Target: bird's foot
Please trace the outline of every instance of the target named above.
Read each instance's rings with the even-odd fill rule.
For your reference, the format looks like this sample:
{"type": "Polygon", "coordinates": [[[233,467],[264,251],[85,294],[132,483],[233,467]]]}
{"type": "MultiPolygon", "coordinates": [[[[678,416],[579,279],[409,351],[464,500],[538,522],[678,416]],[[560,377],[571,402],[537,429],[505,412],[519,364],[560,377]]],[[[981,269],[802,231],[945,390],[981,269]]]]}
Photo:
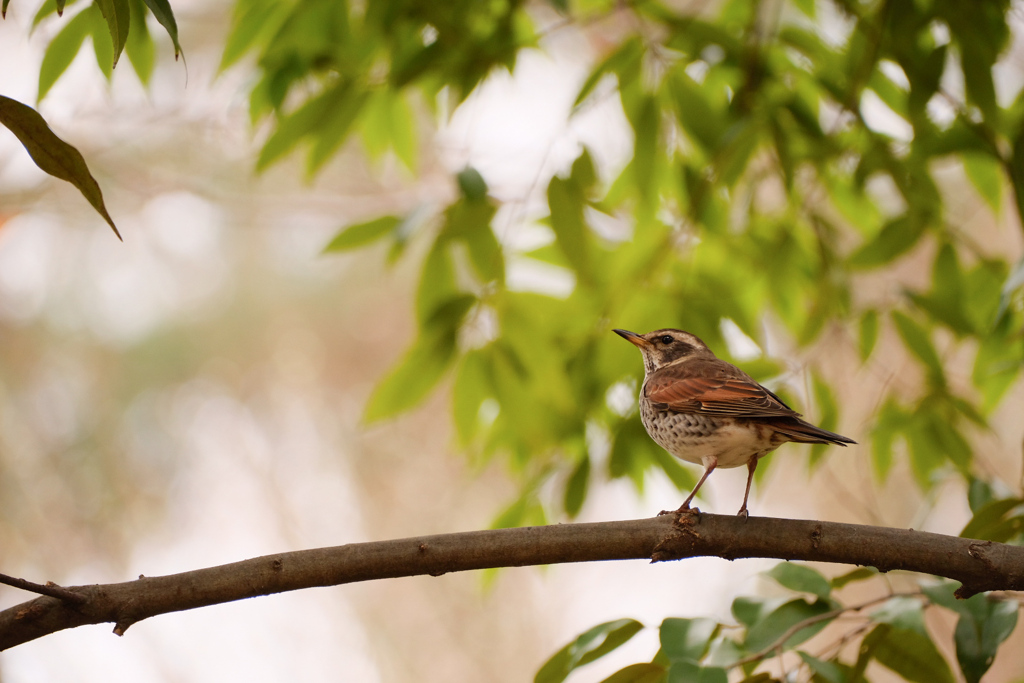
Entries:
{"type": "Polygon", "coordinates": [[[685,503],[676,510],[672,511],[663,510],[659,514],[659,516],[664,515],[674,515],[689,514],[700,515],[701,511],[696,507],[692,507],[685,503]]]}
{"type": "Polygon", "coordinates": [[[749,518],[749,511],[745,505],[737,512],[737,516],[745,519],[749,518]]]}

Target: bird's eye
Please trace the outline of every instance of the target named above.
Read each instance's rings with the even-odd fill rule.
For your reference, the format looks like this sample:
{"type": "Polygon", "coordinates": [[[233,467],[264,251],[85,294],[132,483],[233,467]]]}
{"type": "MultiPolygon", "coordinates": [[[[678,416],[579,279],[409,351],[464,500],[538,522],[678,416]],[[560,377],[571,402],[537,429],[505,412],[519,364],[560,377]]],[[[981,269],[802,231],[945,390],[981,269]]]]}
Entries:
{"type": "Polygon", "coordinates": [[[676,340],[670,335],[663,335],[660,339],[660,341],[664,344],[670,344],[674,342],[676,340]]]}

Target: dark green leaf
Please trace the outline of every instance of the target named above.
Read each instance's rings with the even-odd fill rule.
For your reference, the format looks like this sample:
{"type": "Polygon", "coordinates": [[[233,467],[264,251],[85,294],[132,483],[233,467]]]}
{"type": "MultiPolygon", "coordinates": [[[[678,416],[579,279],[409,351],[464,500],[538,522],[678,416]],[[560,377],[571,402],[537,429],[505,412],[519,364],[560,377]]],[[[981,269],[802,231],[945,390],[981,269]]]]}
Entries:
{"type": "Polygon", "coordinates": [[[601,683],[664,683],[666,679],[666,671],[665,667],[659,664],[651,663],[639,663],[625,667],[602,681],[601,683]]]}
{"type": "Polygon", "coordinates": [[[829,683],[849,683],[846,674],[840,666],[835,661],[825,661],[812,656],[802,651],[798,651],[798,654],[801,658],[817,676],[829,683]]]}
{"type": "Polygon", "coordinates": [[[811,593],[824,600],[828,599],[831,593],[831,586],[828,580],[817,571],[806,565],[789,562],[781,562],[764,574],[773,579],[783,586],[797,592],[811,593]]]}
{"type": "MultiPolygon", "coordinates": [[[[144,0],[145,3],[160,24],[164,27],[172,41],[175,51],[176,60],[182,52],[178,37],[178,28],[170,5],[168,0],[144,0]]],[[[144,17],[139,14],[139,21],[144,21],[144,17]]]]}
{"type": "Polygon", "coordinates": [[[979,508],[960,533],[960,537],[1006,542],[1022,531],[1022,518],[1018,516],[1007,517],[1010,513],[1024,504],[1024,499],[1019,498],[995,499],[979,508]]]}
{"type": "Polygon", "coordinates": [[[1010,635],[1017,624],[1019,605],[1016,600],[995,600],[986,595],[977,595],[965,602],[975,601],[964,614],[960,618],[955,633],[955,638],[957,649],[957,658],[965,677],[969,683],[978,683],[992,665],[999,647],[1010,635]]]}
{"type": "Polygon", "coordinates": [[[583,454],[566,484],[564,499],[564,507],[567,514],[570,518],[575,518],[579,513],[586,497],[591,467],[589,455],[583,454]]]}
{"type": "Polygon", "coordinates": [[[128,38],[130,23],[130,10],[128,0],[95,0],[95,4],[99,7],[108,27],[114,50],[113,55],[112,66],[116,66],[118,60],[128,38]]]}
{"type": "Polygon", "coordinates": [[[836,590],[841,588],[850,583],[864,580],[868,580],[878,575],[878,570],[872,567],[860,567],[834,578],[830,582],[833,589],[836,590]]]}
{"type": "Polygon", "coordinates": [[[727,673],[725,669],[714,667],[704,667],[689,661],[676,661],[671,664],[668,672],[667,683],[728,683],[727,673]]]}
{"type": "Polygon", "coordinates": [[[948,665],[939,652],[929,636],[916,630],[893,627],[885,639],[879,642],[873,653],[876,660],[911,683],[956,683],[948,665]]]}
{"type": "MultiPolygon", "coordinates": [[[[830,603],[824,600],[817,600],[812,603],[802,599],[795,599],[782,605],[751,627],[747,633],[745,646],[748,651],[756,652],[775,644],[780,636],[797,623],[819,616],[832,610],[830,603]]],[[[817,622],[797,631],[781,645],[786,648],[792,648],[808,639],[820,631],[829,623],[825,620],[817,622]]]]}
{"type": "Polygon", "coordinates": [[[719,628],[718,623],[710,619],[702,618],[693,619],[673,618],[666,618],[660,628],[660,640],[662,653],[672,662],[683,661],[699,662],[706,652],[711,640],[716,634],[719,628]]]}
{"type": "Polygon", "coordinates": [[[385,216],[370,221],[346,227],[336,234],[323,250],[324,253],[348,251],[374,242],[393,232],[402,223],[402,218],[395,216],[385,216]]]}
{"type": "Polygon", "coordinates": [[[486,198],[488,191],[488,187],[485,181],[481,175],[475,168],[467,167],[457,174],[457,179],[460,190],[465,198],[470,201],[481,201],[486,198]]]}
{"type": "MultiPolygon", "coordinates": [[[[561,683],[573,670],[609,653],[629,640],[644,627],[640,622],[630,619],[621,619],[596,625],[567,645],[544,664],[535,676],[535,683],[561,683]]],[[[648,680],[642,678],[632,680],[648,680]]]]}
{"type": "Polygon", "coordinates": [[[33,109],[21,103],[0,95],[0,123],[10,129],[24,146],[38,167],[49,174],[74,184],[111,227],[120,240],[119,233],[105,207],[100,187],[89,171],[84,159],[79,151],[56,136],[41,116],[33,109]]]}

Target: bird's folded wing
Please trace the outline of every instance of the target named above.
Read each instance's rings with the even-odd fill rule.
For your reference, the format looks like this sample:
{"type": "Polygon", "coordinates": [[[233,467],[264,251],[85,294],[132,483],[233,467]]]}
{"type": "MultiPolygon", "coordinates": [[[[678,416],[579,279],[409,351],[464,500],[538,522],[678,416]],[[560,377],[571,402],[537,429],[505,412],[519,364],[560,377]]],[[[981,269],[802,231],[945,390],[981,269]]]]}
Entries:
{"type": "Polygon", "coordinates": [[[738,417],[779,417],[799,415],[771,392],[752,380],[740,378],[708,377],[680,377],[667,373],[654,373],[646,383],[646,394],[648,399],[657,404],[663,404],[666,409],[676,412],[699,413],[738,417]]]}

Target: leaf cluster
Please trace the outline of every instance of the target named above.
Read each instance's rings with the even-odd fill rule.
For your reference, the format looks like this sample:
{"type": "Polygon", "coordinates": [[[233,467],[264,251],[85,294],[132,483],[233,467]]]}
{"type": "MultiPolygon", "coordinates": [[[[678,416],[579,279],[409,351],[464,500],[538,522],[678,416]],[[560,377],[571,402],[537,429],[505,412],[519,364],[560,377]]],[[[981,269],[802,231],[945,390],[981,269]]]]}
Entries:
{"type": "MultiPolygon", "coordinates": [[[[911,683],[951,683],[959,679],[938,650],[923,618],[929,606],[951,611],[959,617],[953,637],[957,663],[964,681],[977,683],[992,664],[1000,645],[1007,639],[1017,623],[1019,602],[979,594],[967,600],[956,600],[952,583],[929,584],[921,593],[888,595],[859,605],[844,606],[835,595],[844,585],[878,576],[874,569],[860,568],[830,580],[809,566],[787,562],[778,565],[764,574],[791,593],[787,596],[774,598],[737,597],[731,606],[735,624],[722,624],[706,618],[666,618],[658,628],[660,648],[650,662],[632,664],[603,679],[603,683],[668,683],[675,681],[727,682],[731,671],[741,670],[744,683],[777,681],[760,665],[791,652],[800,658],[787,674],[818,683],[869,683],[867,666],[874,661],[911,683]]],[[[634,619],[622,619],[594,626],[553,655],[536,674],[535,683],[562,683],[572,672],[616,650],[646,627],[634,619]]]]}

